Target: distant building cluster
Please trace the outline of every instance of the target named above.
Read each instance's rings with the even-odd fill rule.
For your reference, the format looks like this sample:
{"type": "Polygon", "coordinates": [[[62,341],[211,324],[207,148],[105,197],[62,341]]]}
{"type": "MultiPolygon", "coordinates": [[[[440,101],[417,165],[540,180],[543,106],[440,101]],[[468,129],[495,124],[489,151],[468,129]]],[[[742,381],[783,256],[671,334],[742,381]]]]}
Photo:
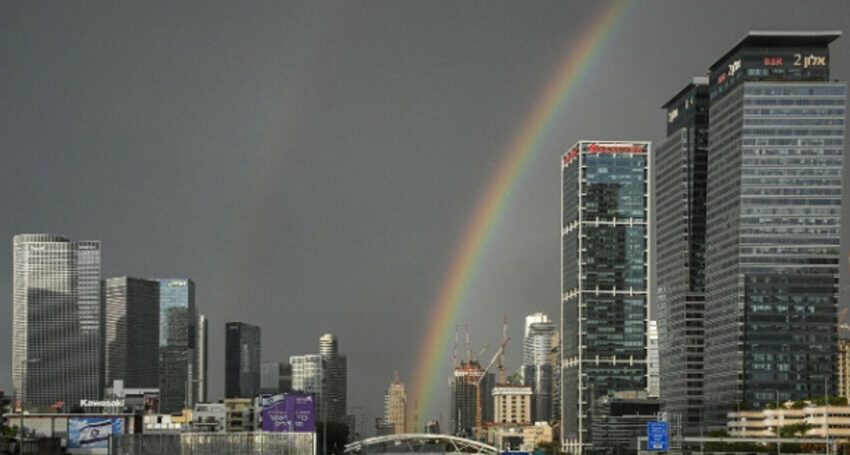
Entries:
{"type": "Polygon", "coordinates": [[[13,240],[14,264],[12,370],[15,393],[4,423],[21,427],[28,436],[65,438],[75,444],[72,430],[78,426],[87,432],[91,425],[112,425],[109,434],[150,433],[275,431],[314,432],[317,418],[348,425],[346,356],[339,354],[337,337],[327,333],[319,339],[319,355],[292,356],[289,363],[275,362],[261,363],[261,327],[243,322],[225,323],[225,401],[217,403],[208,402],[209,320],[197,311],[194,281],[186,278],[151,279],[125,276],[101,279],[101,246],[99,241],[76,241],[48,234],[19,234],[13,240]],[[290,422],[285,428],[277,428],[272,422],[290,422]]]}
{"type": "Polygon", "coordinates": [[[21,234],[14,237],[13,346],[12,368],[16,410],[89,411],[98,408],[87,404],[101,402],[117,381],[123,384],[121,388],[155,390],[154,407],[161,412],[179,412],[207,395],[207,321],[196,309],[193,280],[183,278],[151,279],[124,277],[101,279],[101,246],[99,241],[76,241],[48,234],[21,234]]]}

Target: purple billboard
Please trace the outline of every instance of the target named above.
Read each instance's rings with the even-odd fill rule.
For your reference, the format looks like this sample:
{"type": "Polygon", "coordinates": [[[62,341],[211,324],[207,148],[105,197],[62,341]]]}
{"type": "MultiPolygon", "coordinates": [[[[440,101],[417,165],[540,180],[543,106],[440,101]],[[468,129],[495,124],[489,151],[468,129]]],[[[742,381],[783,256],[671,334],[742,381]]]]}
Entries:
{"type": "Polygon", "coordinates": [[[282,395],[274,395],[265,403],[262,418],[262,430],[268,432],[315,432],[315,400],[313,394],[297,393],[289,393],[282,395]]]}

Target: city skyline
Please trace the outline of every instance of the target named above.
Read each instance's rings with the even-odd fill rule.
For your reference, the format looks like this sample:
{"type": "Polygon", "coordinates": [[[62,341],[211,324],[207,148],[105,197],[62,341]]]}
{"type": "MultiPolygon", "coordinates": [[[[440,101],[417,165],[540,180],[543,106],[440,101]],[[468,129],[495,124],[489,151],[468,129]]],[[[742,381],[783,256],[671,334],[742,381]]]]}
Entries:
{"type": "MultiPolygon", "coordinates": [[[[5,147],[1,178],[8,189],[0,197],[7,221],[0,229],[0,314],[11,315],[12,235],[39,232],[102,241],[102,276],[191,276],[198,286],[197,305],[210,320],[210,399],[223,397],[224,322],[234,320],[262,321],[264,346],[283,346],[263,353],[263,362],[314,351],[316,337],[330,331],[338,336],[349,361],[349,409],[359,405],[378,417],[387,377],[396,369],[411,382],[435,301],[470,217],[511,141],[558,67],[603,7],[543,2],[532,8],[500,2],[481,8],[469,4],[360,6],[328,3],[317,5],[267,5],[250,12],[222,4],[198,14],[184,5],[158,9],[117,5],[90,11],[77,4],[47,9],[13,3],[0,22],[0,55],[12,70],[1,75],[0,133],[5,147]]],[[[850,34],[850,11],[845,3],[780,2],[775,8],[746,3],[733,15],[720,6],[658,2],[631,2],[573,99],[563,108],[530,163],[484,250],[486,256],[455,319],[469,325],[474,347],[498,344],[502,315],[508,310],[513,343],[508,349],[508,366],[519,367],[522,317],[536,311],[558,315],[558,255],[557,247],[558,177],[554,164],[567,147],[582,138],[634,138],[659,144],[664,136],[662,104],[750,30],[841,30],[850,34]]],[[[850,37],[844,36],[832,44],[832,79],[850,80],[850,37]]],[[[420,425],[448,410],[445,386],[418,413],[420,425]]],[[[847,203],[841,251],[842,309],[847,309],[847,203]]],[[[0,390],[11,390],[11,347],[0,350],[0,390]]],[[[0,340],[11,340],[11,318],[0,318],[0,340]]],[[[442,354],[442,379],[449,377],[451,350],[442,354]]]]}

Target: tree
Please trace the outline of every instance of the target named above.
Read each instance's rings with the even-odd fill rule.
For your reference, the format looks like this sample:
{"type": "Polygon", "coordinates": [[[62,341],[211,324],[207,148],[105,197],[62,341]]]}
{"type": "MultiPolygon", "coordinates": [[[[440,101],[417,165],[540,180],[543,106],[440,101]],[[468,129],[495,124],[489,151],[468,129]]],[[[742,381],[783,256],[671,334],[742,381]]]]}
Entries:
{"type": "Polygon", "coordinates": [[[805,437],[807,431],[811,429],[812,425],[807,422],[801,422],[797,423],[780,427],[780,436],[785,438],[796,437],[805,437]]]}

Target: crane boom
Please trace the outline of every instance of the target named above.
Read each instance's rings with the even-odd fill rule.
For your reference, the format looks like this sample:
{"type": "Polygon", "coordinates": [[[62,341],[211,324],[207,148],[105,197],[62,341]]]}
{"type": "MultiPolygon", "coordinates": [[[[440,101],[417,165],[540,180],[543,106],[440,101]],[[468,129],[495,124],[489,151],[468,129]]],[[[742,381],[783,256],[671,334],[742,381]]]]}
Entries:
{"type": "Polygon", "coordinates": [[[476,385],[479,385],[483,380],[490,368],[494,365],[497,360],[499,360],[503,352],[511,338],[512,337],[507,337],[501,344],[499,350],[495,353],[493,357],[487,366],[482,373],[481,377],[477,381],[476,385]]]}

